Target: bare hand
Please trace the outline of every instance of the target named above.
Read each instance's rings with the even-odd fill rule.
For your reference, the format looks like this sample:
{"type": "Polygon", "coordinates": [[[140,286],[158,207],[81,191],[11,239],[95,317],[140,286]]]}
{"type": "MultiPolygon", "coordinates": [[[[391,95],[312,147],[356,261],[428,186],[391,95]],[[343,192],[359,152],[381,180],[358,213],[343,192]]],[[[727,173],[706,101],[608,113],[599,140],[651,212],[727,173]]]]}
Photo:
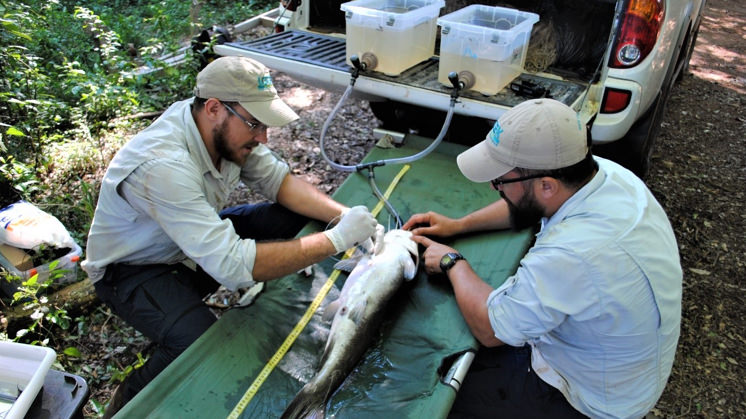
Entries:
{"type": "Polygon", "coordinates": [[[456,221],[443,215],[431,211],[426,213],[414,214],[410,218],[401,228],[405,230],[411,230],[414,235],[424,235],[446,237],[458,233],[456,221]]]}
{"type": "Polygon", "coordinates": [[[440,266],[440,259],[447,253],[452,252],[456,252],[456,250],[450,247],[434,241],[424,236],[417,235],[413,235],[412,240],[426,247],[426,249],[422,257],[424,264],[426,273],[431,274],[435,274],[442,273],[440,266]]]}

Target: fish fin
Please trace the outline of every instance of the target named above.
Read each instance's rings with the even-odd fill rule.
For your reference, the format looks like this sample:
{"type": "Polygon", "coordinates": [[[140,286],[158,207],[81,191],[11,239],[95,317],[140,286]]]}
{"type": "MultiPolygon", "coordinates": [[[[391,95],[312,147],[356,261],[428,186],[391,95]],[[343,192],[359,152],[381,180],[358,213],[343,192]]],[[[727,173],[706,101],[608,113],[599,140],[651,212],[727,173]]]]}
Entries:
{"type": "Polygon", "coordinates": [[[414,279],[417,273],[418,268],[419,264],[419,255],[415,247],[413,252],[410,248],[408,253],[404,258],[403,264],[404,272],[404,278],[408,281],[414,279]]]}
{"type": "Polygon", "coordinates": [[[353,259],[354,255],[352,257],[341,260],[334,265],[335,269],[346,272],[351,272],[357,264],[359,262],[360,258],[353,259]]]}
{"type": "Polygon", "coordinates": [[[376,231],[375,236],[374,245],[372,250],[375,255],[379,254],[383,251],[384,243],[385,231],[382,225],[378,224],[376,227],[376,231]]]}
{"type": "Polygon", "coordinates": [[[349,307],[349,311],[348,318],[357,325],[364,315],[367,304],[367,299],[362,299],[364,300],[359,301],[353,306],[349,307]]]}
{"type": "Polygon", "coordinates": [[[322,319],[325,321],[331,321],[338,310],[341,303],[340,299],[336,299],[328,304],[324,309],[324,311],[322,315],[322,319]]]}
{"type": "MultiPolygon", "coordinates": [[[[358,246],[358,249],[360,249],[366,254],[376,254],[378,249],[377,242],[382,226],[381,229],[377,228],[376,233],[375,240],[369,237],[358,246]]],[[[379,236],[382,238],[382,235],[379,236]]]]}
{"type": "Polygon", "coordinates": [[[408,281],[414,279],[417,273],[417,263],[410,257],[406,257],[403,262],[404,279],[408,281]]]}
{"type": "Polygon", "coordinates": [[[362,250],[360,247],[356,247],[352,255],[348,258],[342,259],[335,263],[334,268],[341,271],[347,272],[351,272],[358,263],[366,256],[367,252],[362,250]]]}
{"type": "Polygon", "coordinates": [[[283,419],[312,418],[324,418],[325,414],[325,400],[323,399],[323,395],[316,394],[308,389],[305,385],[301,390],[289,404],[286,408],[281,417],[283,419]]]}

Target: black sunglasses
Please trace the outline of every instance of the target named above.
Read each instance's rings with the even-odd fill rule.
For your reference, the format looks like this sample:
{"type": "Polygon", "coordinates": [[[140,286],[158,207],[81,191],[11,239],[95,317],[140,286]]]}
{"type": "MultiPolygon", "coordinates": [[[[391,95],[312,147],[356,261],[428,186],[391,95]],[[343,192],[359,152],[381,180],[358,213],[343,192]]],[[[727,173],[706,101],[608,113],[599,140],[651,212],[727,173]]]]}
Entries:
{"type": "Polygon", "coordinates": [[[267,126],[259,122],[252,122],[248,120],[244,117],[235,111],[232,107],[225,103],[221,101],[221,102],[230,112],[236,116],[241,120],[249,127],[251,131],[255,132],[259,132],[267,130],[267,126]]]}
{"type": "Polygon", "coordinates": [[[511,183],[517,182],[543,177],[552,176],[546,173],[540,173],[538,174],[509,179],[503,179],[497,178],[490,181],[491,185],[496,189],[500,186],[511,183]]]}

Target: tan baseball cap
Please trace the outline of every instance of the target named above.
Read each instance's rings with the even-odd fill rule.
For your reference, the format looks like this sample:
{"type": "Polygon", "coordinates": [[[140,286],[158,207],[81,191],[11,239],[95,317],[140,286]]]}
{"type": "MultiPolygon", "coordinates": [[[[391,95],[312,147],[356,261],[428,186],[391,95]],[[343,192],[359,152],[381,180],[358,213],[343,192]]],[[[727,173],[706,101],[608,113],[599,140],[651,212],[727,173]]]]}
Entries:
{"type": "Polygon", "coordinates": [[[283,126],[299,118],[297,114],[278,96],[268,69],[257,61],[246,57],[234,56],[227,56],[216,59],[206,66],[197,76],[194,91],[195,96],[203,99],[216,98],[222,101],[237,102],[254,117],[265,125],[274,127],[283,126]]]}
{"type": "Polygon", "coordinates": [[[525,101],[506,112],[499,118],[485,140],[457,156],[457,164],[464,176],[475,182],[485,182],[499,177],[517,167],[528,169],[544,169],[549,170],[567,167],[579,162],[584,159],[588,152],[587,135],[585,127],[581,123],[576,112],[568,106],[556,100],[543,98],[525,101]]]}

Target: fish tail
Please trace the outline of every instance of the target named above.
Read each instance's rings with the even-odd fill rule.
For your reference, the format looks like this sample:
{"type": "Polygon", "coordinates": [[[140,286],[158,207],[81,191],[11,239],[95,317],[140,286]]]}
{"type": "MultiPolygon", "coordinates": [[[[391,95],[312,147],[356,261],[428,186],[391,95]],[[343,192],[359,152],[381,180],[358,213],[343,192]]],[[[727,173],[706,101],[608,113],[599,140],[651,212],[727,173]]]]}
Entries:
{"type": "Polygon", "coordinates": [[[302,389],[286,408],[281,417],[281,419],[298,419],[302,418],[306,419],[311,418],[323,419],[325,416],[325,401],[323,397],[318,397],[316,393],[305,391],[302,389]]]}

